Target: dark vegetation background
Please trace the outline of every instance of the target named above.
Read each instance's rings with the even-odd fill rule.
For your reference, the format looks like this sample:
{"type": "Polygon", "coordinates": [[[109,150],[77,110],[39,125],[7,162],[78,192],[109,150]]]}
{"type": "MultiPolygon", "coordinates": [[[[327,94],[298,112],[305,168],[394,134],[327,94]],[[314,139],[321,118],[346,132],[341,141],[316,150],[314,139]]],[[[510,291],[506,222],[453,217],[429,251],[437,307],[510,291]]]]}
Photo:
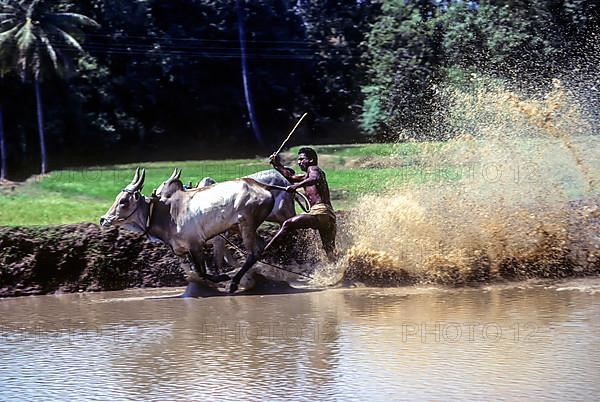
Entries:
{"type": "MultiPolygon", "coordinates": [[[[600,4],[597,0],[504,0],[470,1],[418,0],[297,0],[293,1],[169,0],[128,1],[116,0],[57,0],[55,7],[86,15],[102,25],[97,29],[84,29],[78,37],[86,53],[73,56],[70,72],[59,76],[49,69],[42,77],[44,116],[50,168],[146,160],[168,160],[249,156],[273,151],[303,111],[312,116],[300,131],[295,141],[315,143],[395,140],[402,131],[406,138],[429,139],[438,135],[430,124],[445,108],[435,92],[439,85],[466,85],[472,73],[548,86],[551,78],[567,74],[598,76],[600,4]],[[242,85],[240,23],[246,30],[247,74],[257,121],[266,141],[259,145],[251,128],[242,85]]],[[[9,68],[4,71],[0,85],[8,178],[20,179],[39,171],[40,158],[33,84],[9,68]]],[[[597,88],[587,88],[593,96],[598,96],[597,88]]]]}

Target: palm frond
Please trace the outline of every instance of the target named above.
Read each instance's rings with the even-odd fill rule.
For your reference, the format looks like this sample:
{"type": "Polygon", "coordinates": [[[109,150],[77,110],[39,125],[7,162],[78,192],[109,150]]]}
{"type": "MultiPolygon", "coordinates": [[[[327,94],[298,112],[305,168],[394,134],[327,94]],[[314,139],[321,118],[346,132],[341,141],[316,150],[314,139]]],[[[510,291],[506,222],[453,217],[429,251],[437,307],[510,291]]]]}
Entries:
{"type": "Polygon", "coordinates": [[[75,13],[53,13],[48,16],[53,22],[62,27],[78,26],[84,26],[98,28],[101,26],[96,21],[84,15],[75,13]]]}
{"type": "Polygon", "coordinates": [[[54,67],[57,71],[59,70],[59,66],[57,54],[48,37],[42,30],[38,30],[38,35],[41,41],[44,45],[47,53],[54,67]]]}
{"type": "Polygon", "coordinates": [[[31,20],[27,20],[21,27],[15,35],[17,46],[21,53],[26,51],[32,48],[36,41],[36,37],[34,33],[34,26],[31,20]]]}
{"type": "Polygon", "coordinates": [[[63,49],[72,49],[84,54],[83,49],[79,41],[85,37],[81,29],[85,27],[92,27],[96,28],[100,26],[97,22],[86,16],[68,11],[69,7],[63,7],[54,0],[0,0],[0,62],[2,66],[11,64],[23,80],[30,78],[41,79],[47,68],[61,73],[68,70],[68,60],[72,55],[67,56],[63,49]]]}
{"type": "Polygon", "coordinates": [[[0,26],[9,26],[13,24],[17,21],[16,18],[12,18],[8,19],[5,19],[0,21],[0,26]]]}
{"type": "Polygon", "coordinates": [[[16,47],[15,44],[15,35],[18,31],[21,26],[18,25],[6,31],[0,33],[0,50],[2,53],[2,57],[3,61],[6,61],[7,56],[13,54],[16,47]]]}
{"type": "Polygon", "coordinates": [[[51,34],[61,38],[67,45],[72,47],[76,49],[81,52],[85,52],[79,43],[79,42],[68,33],[57,27],[53,26],[48,26],[47,29],[49,32],[51,34]]]}
{"type": "Polygon", "coordinates": [[[36,47],[33,52],[31,57],[31,61],[29,64],[29,69],[31,72],[35,80],[39,80],[41,76],[42,70],[42,66],[41,55],[38,48],[36,47]]]}
{"type": "Polygon", "coordinates": [[[1,9],[6,12],[21,13],[25,11],[21,5],[13,1],[14,2],[5,2],[0,5],[0,9],[1,9]]]}
{"type": "MultiPolygon", "coordinates": [[[[49,10],[52,6],[52,4],[45,0],[34,0],[29,2],[26,7],[27,9],[28,14],[30,14],[30,17],[35,15],[37,16],[43,14],[44,12],[49,10]]],[[[28,2],[24,2],[25,4],[28,2]]]]}
{"type": "Polygon", "coordinates": [[[15,36],[17,32],[18,32],[21,26],[20,24],[19,24],[8,30],[0,33],[0,47],[4,47],[6,42],[7,43],[15,40],[15,36]]]}
{"type": "Polygon", "coordinates": [[[24,82],[26,80],[27,70],[29,57],[27,52],[23,53],[20,53],[17,59],[16,70],[18,74],[24,82]]]}

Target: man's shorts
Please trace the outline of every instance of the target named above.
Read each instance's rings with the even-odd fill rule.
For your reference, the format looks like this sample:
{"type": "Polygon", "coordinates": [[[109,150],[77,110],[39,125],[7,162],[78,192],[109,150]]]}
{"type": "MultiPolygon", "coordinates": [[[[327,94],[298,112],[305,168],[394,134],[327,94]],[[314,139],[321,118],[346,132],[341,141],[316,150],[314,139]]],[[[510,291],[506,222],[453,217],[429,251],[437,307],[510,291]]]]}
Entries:
{"type": "Polygon", "coordinates": [[[312,205],[310,211],[306,214],[316,216],[325,216],[329,217],[334,225],[336,221],[336,216],[334,211],[332,207],[324,203],[318,203],[314,205],[312,205]]]}

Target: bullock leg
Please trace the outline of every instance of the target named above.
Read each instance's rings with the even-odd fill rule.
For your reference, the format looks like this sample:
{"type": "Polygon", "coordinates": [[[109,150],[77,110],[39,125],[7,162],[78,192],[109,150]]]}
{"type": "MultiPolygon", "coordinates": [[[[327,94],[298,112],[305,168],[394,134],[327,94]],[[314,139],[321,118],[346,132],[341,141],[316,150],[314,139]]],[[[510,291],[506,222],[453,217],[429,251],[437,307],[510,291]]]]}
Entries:
{"type": "Polygon", "coordinates": [[[215,283],[223,282],[227,281],[231,279],[227,274],[214,275],[208,274],[206,271],[204,251],[193,250],[188,255],[189,259],[195,270],[199,275],[201,277],[215,283]]]}
{"type": "Polygon", "coordinates": [[[296,215],[295,210],[294,199],[292,194],[284,192],[281,192],[276,195],[275,200],[275,206],[273,210],[274,212],[267,219],[270,221],[278,223],[282,225],[284,221],[296,215]]]}
{"type": "Polygon", "coordinates": [[[260,256],[252,253],[247,256],[247,257],[241,269],[239,270],[231,281],[229,292],[233,293],[237,291],[239,286],[239,283],[248,270],[255,264],[259,257],[260,256]]]}
{"type": "Polygon", "coordinates": [[[240,223],[241,234],[245,247],[249,252],[241,269],[239,270],[231,281],[229,292],[233,293],[238,289],[240,280],[255,263],[260,258],[261,252],[261,248],[258,239],[257,231],[258,225],[252,224],[251,223],[244,221],[240,223]]]}
{"type": "Polygon", "coordinates": [[[217,236],[211,240],[213,247],[213,254],[216,266],[219,272],[222,270],[225,259],[225,253],[226,247],[224,239],[219,236],[217,236]]]}
{"type": "MultiPolygon", "coordinates": [[[[221,272],[223,268],[224,263],[228,263],[232,267],[236,262],[232,253],[228,247],[224,238],[220,236],[217,236],[212,239],[213,245],[215,263],[219,272],[221,272]]],[[[229,232],[224,232],[223,236],[229,235],[229,232]]]]}

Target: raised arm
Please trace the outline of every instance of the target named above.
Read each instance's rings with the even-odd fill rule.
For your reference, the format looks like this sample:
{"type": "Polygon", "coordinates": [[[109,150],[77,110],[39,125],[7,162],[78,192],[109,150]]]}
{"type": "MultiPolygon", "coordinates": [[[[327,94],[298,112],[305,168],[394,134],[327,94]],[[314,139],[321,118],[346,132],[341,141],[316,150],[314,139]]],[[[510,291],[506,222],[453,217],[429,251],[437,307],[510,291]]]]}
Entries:
{"type": "Polygon", "coordinates": [[[322,178],[321,170],[311,165],[308,170],[307,174],[302,176],[294,176],[301,179],[293,182],[297,183],[289,187],[291,187],[295,190],[299,188],[303,188],[317,184],[322,178]]]}
{"type": "Polygon", "coordinates": [[[270,159],[270,162],[272,166],[292,183],[297,183],[301,182],[306,179],[307,175],[294,175],[283,166],[278,158],[273,154],[270,159]]]}

